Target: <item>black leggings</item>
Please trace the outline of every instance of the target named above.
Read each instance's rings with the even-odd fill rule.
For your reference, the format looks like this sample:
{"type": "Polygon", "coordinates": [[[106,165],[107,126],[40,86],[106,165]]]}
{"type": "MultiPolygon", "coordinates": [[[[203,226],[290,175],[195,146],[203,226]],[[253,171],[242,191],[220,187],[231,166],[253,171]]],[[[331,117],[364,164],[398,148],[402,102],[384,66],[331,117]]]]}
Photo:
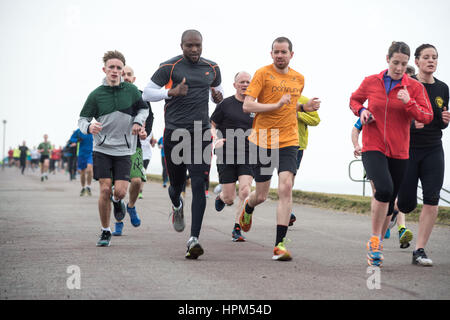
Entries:
{"type": "Polygon", "coordinates": [[[211,141],[198,141],[194,144],[194,134],[190,135],[190,149],[185,143],[178,141],[171,141],[173,131],[165,129],[164,134],[164,152],[166,160],[167,171],[170,183],[169,191],[169,195],[173,205],[177,207],[180,205],[180,196],[186,181],[186,170],[188,170],[191,181],[192,197],[192,202],[191,209],[192,213],[191,230],[191,236],[199,237],[206,205],[206,198],[205,193],[211,162],[211,141]],[[190,155],[184,152],[190,150],[190,155]],[[184,145],[181,150],[179,146],[184,145]]]}
{"type": "Polygon", "coordinates": [[[368,151],[362,153],[362,160],[368,177],[373,183],[375,188],[375,192],[374,196],[376,200],[384,203],[389,202],[389,208],[387,214],[388,216],[392,214],[396,197],[405,174],[408,160],[390,158],[385,156],[384,154],[378,151],[368,151]]]}
{"type": "Polygon", "coordinates": [[[423,204],[435,206],[439,204],[440,192],[443,184],[444,174],[444,153],[442,145],[427,148],[411,148],[409,154],[410,156],[407,167],[407,172],[405,178],[402,183],[398,196],[398,205],[400,212],[409,213],[415,209],[417,205],[417,194],[418,180],[421,180],[423,191],[423,204]]]}

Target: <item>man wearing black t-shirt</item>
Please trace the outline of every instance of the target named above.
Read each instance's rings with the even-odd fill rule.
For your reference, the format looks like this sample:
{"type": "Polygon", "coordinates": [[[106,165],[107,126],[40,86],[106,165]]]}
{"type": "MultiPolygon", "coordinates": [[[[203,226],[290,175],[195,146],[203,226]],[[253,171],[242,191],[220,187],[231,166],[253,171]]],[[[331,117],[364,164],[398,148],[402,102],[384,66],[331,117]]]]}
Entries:
{"type": "Polygon", "coordinates": [[[27,146],[25,141],[24,140],[22,146],[19,147],[20,153],[20,161],[21,173],[24,174],[24,171],[26,167],[26,163],[28,151],[29,150],[27,146]]]}
{"type": "Polygon", "coordinates": [[[197,30],[187,30],[182,34],[181,43],[182,54],[162,63],[143,92],[143,99],[151,102],[165,99],[165,126],[163,142],[167,171],[170,181],[169,194],[172,204],[172,222],[174,229],[178,232],[182,232],[185,226],[183,208],[183,201],[181,194],[186,178],[186,169],[189,170],[192,192],[192,213],[191,236],[187,243],[187,251],[185,257],[189,259],[196,259],[203,254],[203,250],[198,241],[206,205],[205,188],[205,182],[209,174],[211,158],[211,141],[208,100],[211,92],[211,98],[214,103],[220,103],[223,99],[220,69],[216,63],[201,57],[202,49],[202,35],[197,30]]]}
{"type": "Polygon", "coordinates": [[[243,103],[245,96],[245,91],[250,83],[251,77],[247,72],[239,72],[235,77],[234,86],[236,90],[236,94],[223,100],[216,108],[211,118],[212,131],[217,159],[217,168],[219,175],[219,181],[222,186],[222,190],[217,196],[215,203],[216,211],[222,211],[225,205],[232,205],[233,201],[236,196],[236,181],[239,181],[239,193],[238,191],[239,202],[236,208],[235,222],[232,234],[232,241],[236,242],[245,241],[245,237],[241,233],[241,228],[239,224],[239,216],[242,210],[242,207],[251,190],[251,185],[253,178],[253,171],[249,161],[249,154],[247,137],[251,131],[254,115],[243,111],[243,103]]]}

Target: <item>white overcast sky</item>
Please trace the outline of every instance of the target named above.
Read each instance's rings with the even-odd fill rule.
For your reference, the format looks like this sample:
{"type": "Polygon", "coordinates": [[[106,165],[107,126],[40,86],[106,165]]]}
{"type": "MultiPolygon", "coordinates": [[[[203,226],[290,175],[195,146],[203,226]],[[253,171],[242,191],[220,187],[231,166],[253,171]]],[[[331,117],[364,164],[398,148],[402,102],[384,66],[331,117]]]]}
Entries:
{"type": "MultiPolygon", "coordinates": [[[[450,85],[450,18],[450,2],[446,0],[388,0],[366,1],[357,0],[273,1],[203,1],[184,1],[92,0],[67,1],[45,0],[0,1],[0,64],[3,75],[0,80],[0,120],[6,119],[6,151],[25,140],[29,146],[37,145],[46,132],[51,142],[63,146],[77,125],[78,116],[88,94],[101,83],[104,75],[102,71],[102,57],[105,51],[116,49],[124,53],[128,65],[134,68],[137,79],[136,85],[142,89],[161,62],[181,53],[180,44],[181,33],[187,29],[198,29],[203,35],[203,56],[218,63],[222,72],[222,82],[226,97],[234,93],[232,85],[234,74],[243,69],[252,74],[259,68],[271,63],[270,48],[273,39],[279,36],[286,36],[292,40],[294,55],[290,66],[305,76],[304,95],[321,97],[322,106],[319,112],[322,121],[318,127],[310,128],[310,138],[295,185],[295,189],[340,193],[361,193],[362,185],[349,181],[348,164],[353,159],[350,132],[356,119],[349,109],[349,97],[366,76],[377,73],[387,68],[385,57],[391,41],[405,41],[413,50],[424,42],[437,46],[440,58],[436,77],[450,85]]],[[[163,133],[163,103],[152,103],[155,116],[154,131],[157,138],[163,133]]],[[[448,128],[443,137],[447,167],[450,163],[450,133],[448,128]]],[[[159,150],[155,149],[149,172],[160,173],[159,150]]],[[[444,187],[450,190],[450,175],[446,173],[444,187]]],[[[212,169],[212,181],[218,181],[215,164],[212,169]]],[[[360,176],[361,167],[355,167],[353,175],[360,176]]],[[[210,104],[210,115],[215,108],[210,104]]]]}

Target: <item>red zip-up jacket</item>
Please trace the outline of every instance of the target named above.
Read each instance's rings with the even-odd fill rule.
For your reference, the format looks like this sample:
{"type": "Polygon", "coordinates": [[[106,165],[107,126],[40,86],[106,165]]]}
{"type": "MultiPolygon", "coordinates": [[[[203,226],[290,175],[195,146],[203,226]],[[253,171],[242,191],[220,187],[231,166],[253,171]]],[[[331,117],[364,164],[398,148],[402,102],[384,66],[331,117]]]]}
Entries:
{"type": "Polygon", "coordinates": [[[387,70],[385,70],[379,74],[366,77],[358,89],[351,95],[350,102],[350,108],[356,116],[359,116],[359,111],[364,107],[363,105],[367,99],[368,103],[367,109],[373,114],[375,121],[363,126],[362,132],[363,136],[362,141],[363,145],[362,152],[369,151],[379,151],[389,158],[402,159],[409,159],[410,126],[413,119],[426,124],[430,123],[433,118],[433,110],[426,90],[421,83],[409,77],[405,74],[400,82],[387,95],[383,77],[387,70]],[[397,96],[398,92],[406,86],[410,96],[410,101],[405,105],[397,96]]]}

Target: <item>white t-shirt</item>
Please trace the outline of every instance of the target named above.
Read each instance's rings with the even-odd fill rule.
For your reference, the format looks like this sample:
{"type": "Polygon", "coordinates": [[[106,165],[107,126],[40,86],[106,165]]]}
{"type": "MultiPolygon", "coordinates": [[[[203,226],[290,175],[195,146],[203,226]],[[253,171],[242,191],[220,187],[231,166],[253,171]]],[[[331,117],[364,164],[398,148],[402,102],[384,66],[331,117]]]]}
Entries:
{"type": "Polygon", "coordinates": [[[31,158],[34,159],[38,159],[40,158],[40,154],[36,149],[32,149],[30,152],[31,158]]]}
{"type": "Polygon", "coordinates": [[[143,154],[143,160],[151,160],[152,152],[152,148],[150,142],[153,136],[153,135],[152,131],[148,137],[144,140],[140,140],[143,154]]]}

